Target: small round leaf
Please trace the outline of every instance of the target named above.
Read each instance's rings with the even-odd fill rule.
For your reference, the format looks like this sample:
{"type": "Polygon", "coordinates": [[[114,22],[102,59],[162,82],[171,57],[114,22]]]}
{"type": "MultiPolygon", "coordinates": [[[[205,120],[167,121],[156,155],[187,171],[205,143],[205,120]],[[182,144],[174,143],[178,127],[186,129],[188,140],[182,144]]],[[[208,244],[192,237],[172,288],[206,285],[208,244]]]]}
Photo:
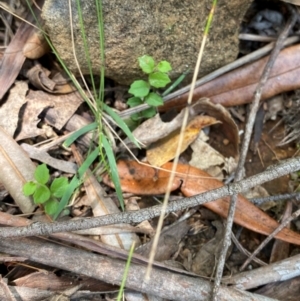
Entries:
{"type": "Polygon", "coordinates": [[[34,175],[34,177],[38,183],[42,184],[46,184],[49,180],[50,177],[49,170],[46,165],[47,164],[42,164],[37,166],[34,175]]]}
{"type": "Polygon", "coordinates": [[[144,102],[140,99],[142,98],[136,97],[132,97],[127,100],[127,105],[128,103],[129,107],[135,107],[143,103],[144,102]]]}
{"type": "Polygon", "coordinates": [[[37,204],[42,204],[49,200],[51,194],[49,188],[43,185],[38,185],[33,195],[34,201],[37,204]]]}
{"type": "Polygon", "coordinates": [[[155,64],[155,63],[154,59],[150,56],[146,55],[143,56],[138,58],[140,68],[141,68],[144,73],[148,74],[152,72],[153,72],[155,64]]]}
{"type": "Polygon", "coordinates": [[[57,212],[59,204],[59,202],[58,201],[54,199],[49,199],[51,200],[47,201],[45,205],[44,204],[45,212],[49,215],[53,215],[57,212]]]}
{"type": "Polygon", "coordinates": [[[139,113],[135,113],[130,116],[133,121],[136,122],[140,121],[143,117],[142,116],[140,111],[139,113]]]}
{"type": "Polygon", "coordinates": [[[25,183],[23,186],[23,193],[26,197],[27,196],[33,195],[36,189],[37,185],[35,182],[30,181],[30,182],[25,183]]]}
{"type": "Polygon", "coordinates": [[[132,83],[128,92],[136,97],[144,97],[149,94],[150,88],[150,84],[143,80],[137,80],[132,83]]]}
{"type": "Polygon", "coordinates": [[[58,177],[60,178],[55,178],[52,183],[50,187],[51,194],[55,197],[61,198],[64,194],[68,186],[68,179],[64,177],[58,177]]]}
{"type": "Polygon", "coordinates": [[[150,85],[156,88],[160,88],[165,87],[168,83],[172,82],[171,81],[168,75],[164,73],[160,72],[154,72],[149,75],[149,81],[150,85]]]}
{"type": "Polygon", "coordinates": [[[152,108],[149,108],[141,112],[140,112],[143,117],[146,118],[150,118],[156,115],[157,112],[156,111],[154,107],[150,107],[152,108]]]}
{"type": "Polygon", "coordinates": [[[172,70],[172,68],[169,62],[167,61],[163,61],[159,62],[157,66],[157,70],[161,72],[166,73],[172,70]]]}
{"type": "Polygon", "coordinates": [[[145,101],[148,105],[156,107],[162,105],[163,105],[164,102],[163,101],[162,97],[157,94],[158,93],[151,92],[145,99],[145,101]]]}

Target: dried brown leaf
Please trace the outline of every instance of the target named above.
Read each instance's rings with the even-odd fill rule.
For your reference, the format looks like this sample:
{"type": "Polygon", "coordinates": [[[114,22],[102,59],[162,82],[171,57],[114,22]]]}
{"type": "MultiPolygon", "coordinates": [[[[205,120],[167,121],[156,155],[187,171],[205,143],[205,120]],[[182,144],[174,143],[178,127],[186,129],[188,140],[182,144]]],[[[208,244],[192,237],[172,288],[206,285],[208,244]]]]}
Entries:
{"type": "MultiPolygon", "coordinates": [[[[191,145],[191,148],[193,151],[191,160],[189,162],[190,165],[203,170],[207,171],[211,168],[214,167],[219,166],[225,162],[224,157],[207,143],[201,139],[200,135],[191,145]]],[[[218,174],[209,172],[212,176],[217,177],[221,180],[224,178],[219,178],[220,174],[222,173],[222,169],[220,167],[218,174]]]]}
{"type": "Polygon", "coordinates": [[[133,131],[133,134],[137,140],[141,142],[143,146],[147,147],[152,143],[157,141],[163,138],[172,132],[176,130],[181,126],[184,114],[183,110],[180,114],[179,114],[169,122],[163,122],[159,114],[149,119],[144,122],[138,127],[133,131]]]}
{"type": "Polygon", "coordinates": [[[44,129],[38,128],[37,125],[40,121],[38,117],[39,115],[44,109],[53,110],[52,118],[47,119],[48,123],[54,127],[60,130],[76,111],[78,107],[82,102],[82,100],[77,92],[61,95],[54,95],[46,93],[42,91],[33,91],[31,90],[26,98],[27,102],[23,113],[21,127],[20,131],[16,137],[16,140],[19,140],[44,134],[45,133],[44,129]]]}
{"type": "MultiPolygon", "coordinates": [[[[196,88],[193,95],[193,101],[197,101],[201,97],[209,97],[213,103],[219,103],[226,107],[231,106],[235,106],[251,102],[258,82],[261,76],[269,57],[265,57],[255,62],[239,68],[196,88]]],[[[263,90],[261,99],[264,100],[280,93],[298,89],[300,86],[300,58],[299,53],[300,49],[300,45],[296,44],[281,51],[276,60],[273,67],[269,78],[263,90]]],[[[169,101],[163,106],[158,109],[161,111],[166,111],[174,107],[184,107],[189,94],[185,93],[169,101]]]]}
{"type": "MultiPolygon", "coordinates": [[[[147,150],[147,159],[150,164],[158,167],[171,160],[175,157],[179,141],[180,130],[176,130],[176,131],[167,136],[160,140],[150,145],[150,146],[147,150]]],[[[183,134],[183,140],[181,148],[180,153],[184,152],[188,147],[198,136],[202,128],[215,124],[218,122],[215,118],[208,116],[197,116],[189,122],[183,134]]]]}
{"type": "Polygon", "coordinates": [[[226,147],[232,146],[232,150],[230,154],[233,157],[237,159],[239,156],[239,130],[235,122],[226,108],[219,104],[214,104],[209,98],[203,98],[199,100],[193,105],[192,105],[190,110],[192,115],[197,115],[201,113],[206,113],[206,114],[215,118],[221,123],[219,126],[220,130],[218,132],[219,135],[224,135],[228,139],[231,144],[226,147]]]}
{"type": "Polygon", "coordinates": [[[34,178],[35,165],[32,162],[26,153],[14,140],[1,126],[0,129],[0,164],[1,168],[0,177],[0,181],[5,187],[9,192],[12,197],[23,213],[31,213],[36,208],[31,198],[24,196],[22,189],[24,184],[28,181],[33,180],[34,178]]]}
{"type": "MultiPolygon", "coordinates": [[[[32,34],[36,30],[29,22],[34,22],[34,18],[33,14],[30,10],[25,18],[28,23],[22,22],[18,28],[16,33],[8,46],[5,51],[2,61],[0,71],[0,100],[2,100],[4,96],[14,82],[20,71],[26,58],[24,55],[22,50],[27,40],[32,34]]],[[[35,16],[39,16],[40,12],[34,4],[33,9],[35,16]]],[[[40,6],[45,0],[36,0],[37,5],[40,6]]]]}
{"type": "Polygon", "coordinates": [[[31,158],[37,160],[46,164],[56,169],[66,173],[74,174],[76,173],[78,168],[76,164],[72,162],[68,161],[66,161],[52,157],[44,150],[22,142],[21,146],[27,153],[30,157],[31,158]]]}
{"type": "Polygon", "coordinates": [[[27,40],[23,48],[23,53],[26,58],[31,59],[37,59],[41,57],[50,51],[50,48],[44,36],[41,32],[36,29],[35,29],[27,40]]]}
{"type": "Polygon", "coordinates": [[[4,104],[0,108],[0,126],[4,128],[9,134],[13,137],[18,124],[19,118],[19,113],[20,109],[26,101],[26,95],[28,90],[28,86],[27,82],[23,81],[16,81],[14,85],[11,89],[9,93],[8,97],[4,104]]]}
{"type": "Polygon", "coordinates": [[[53,76],[50,71],[43,67],[39,64],[37,64],[32,67],[26,74],[31,84],[37,88],[37,89],[56,94],[63,94],[70,93],[75,91],[75,89],[71,84],[70,86],[69,80],[65,79],[60,73],[55,73],[53,76]]]}
{"type": "Polygon", "coordinates": [[[216,264],[216,260],[218,257],[223,246],[222,241],[224,234],[224,228],[223,223],[218,220],[211,222],[216,229],[215,237],[210,240],[201,246],[193,259],[191,268],[192,272],[193,272],[202,276],[208,277],[212,277],[215,269],[216,264]]]}

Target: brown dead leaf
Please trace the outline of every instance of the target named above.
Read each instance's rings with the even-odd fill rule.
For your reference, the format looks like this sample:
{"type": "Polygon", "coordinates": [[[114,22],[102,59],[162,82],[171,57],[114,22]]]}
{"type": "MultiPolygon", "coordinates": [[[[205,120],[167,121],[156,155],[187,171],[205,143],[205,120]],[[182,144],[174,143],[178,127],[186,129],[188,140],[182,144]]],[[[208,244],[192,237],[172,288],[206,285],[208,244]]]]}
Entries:
{"type": "Polygon", "coordinates": [[[208,172],[214,177],[216,177],[220,180],[224,179],[223,178],[222,170],[219,166],[225,162],[224,157],[207,143],[201,139],[201,136],[198,136],[196,140],[191,144],[191,148],[193,151],[191,160],[189,162],[190,165],[208,172]],[[211,170],[212,168],[216,171],[212,173],[211,170]],[[218,167],[217,171],[215,168],[218,167]]]}
{"type": "Polygon", "coordinates": [[[44,109],[55,106],[53,105],[55,104],[48,99],[39,99],[29,100],[28,98],[31,92],[30,91],[27,97],[27,102],[24,106],[20,115],[21,125],[21,129],[17,133],[15,137],[16,141],[22,140],[23,139],[30,138],[45,134],[45,130],[42,128],[38,128],[37,126],[41,119],[38,117],[44,109]]]}
{"type": "Polygon", "coordinates": [[[50,51],[50,47],[47,42],[42,32],[38,31],[38,29],[35,29],[27,40],[23,48],[23,53],[26,58],[33,59],[37,59],[41,57],[50,51]]]}
{"type": "Polygon", "coordinates": [[[224,137],[228,139],[230,143],[226,148],[232,147],[229,155],[237,159],[239,156],[239,130],[235,122],[226,108],[219,104],[214,104],[210,99],[206,98],[201,98],[195,103],[191,106],[190,110],[192,115],[197,115],[201,113],[205,113],[207,115],[212,116],[218,120],[221,124],[219,126],[220,130],[218,131],[218,135],[224,135],[224,137]]]}
{"type": "MultiPolygon", "coordinates": [[[[196,88],[193,95],[193,101],[197,101],[201,97],[209,97],[213,103],[221,104],[226,107],[231,106],[235,106],[251,102],[258,82],[261,76],[269,57],[265,57],[255,62],[239,68],[196,88]]],[[[298,89],[300,86],[300,58],[299,54],[300,50],[300,44],[296,44],[281,51],[277,58],[271,71],[271,73],[263,90],[261,99],[264,100],[280,93],[298,89]]],[[[175,107],[184,107],[189,93],[185,93],[173,99],[169,100],[166,104],[158,109],[163,112],[175,107]]]]}
{"type": "Polygon", "coordinates": [[[149,119],[144,122],[133,131],[134,137],[145,147],[149,146],[150,144],[155,142],[163,138],[179,128],[182,123],[184,115],[184,111],[182,111],[174,118],[169,122],[163,122],[159,114],[155,115],[154,117],[149,119]]]}
{"type": "MultiPolygon", "coordinates": [[[[14,82],[20,71],[26,58],[24,55],[22,50],[28,38],[31,36],[35,29],[31,24],[35,22],[33,14],[37,16],[41,15],[36,5],[33,5],[33,13],[29,11],[25,18],[28,23],[22,22],[18,28],[16,33],[8,46],[5,51],[2,61],[0,71],[0,100],[3,100],[3,97],[14,82]]],[[[36,0],[36,3],[39,7],[45,1],[43,0],[36,0]]]]}
{"type": "Polygon", "coordinates": [[[36,208],[31,198],[24,196],[22,188],[25,183],[34,179],[35,166],[26,153],[5,130],[0,126],[0,164],[1,168],[0,177],[0,181],[9,192],[12,197],[23,213],[31,213],[36,208]]]}
{"type": "Polygon", "coordinates": [[[11,89],[9,93],[8,97],[4,104],[0,108],[0,126],[5,129],[7,133],[13,137],[18,124],[19,118],[19,113],[20,109],[26,101],[26,95],[28,90],[28,86],[27,82],[23,81],[16,81],[14,85],[11,89]]]}
{"type": "Polygon", "coordinates": [[[72,162],[68,161],[66,161],[52,157],[44,150],[22,142],[21,146],[27,153],[30,157],[31,158],[37,160],[46,164],[56,169],[66,173],[74,174],[77,172],[78,168],[76,164],[72,162]]]}
{"type": "Polygon", "coordinates": [[[41,90],[51,93],[60,94],[64,94],[73,92],[75,89],[69,82],[67,79],[63,78],[63,76],[58,72],[53,75],[52,75],[50,71],[43,67],[39,64],[37,64],[32,67],[26,74],[31,84],[38,89],[41,90]]]}
{"type": "MultiPolygon", "coordinates": [[[[175,157],[180,135],[180,129],[175,131],[166,137],[150,145],[150,146],[147,150],[147,159],[150,164],[158,167],[171,160],[175,157]]],[[[208,126],[218,123],[218,122],[215,118],[208,116],[197,116],[189,122],[183,134],[183,141],[180,152],[181,153],[186,150],[191,143],[197,138],[201,129],[208,126]]]]}
{"type": "MultiPolygon", "coordinates": [[[[182,222],[172,224],[171,226],[164,230],[162,232],[159,238],[157,249],[155,255],[155,261],[161,261],[170,260],[172,255],[177,251],[179,247],[179,243],[182,239],[187,233],[191,227],[186,220],[180,221],[182,222]]],[[[153,239],[145,244],[144,244],[136,249],[135,252],[147,258],[150,254],[153,243],[153,239]]]]}
{"type": "Polygon", "coordinates": [[[63,129],[62,128],[75,112],[80,104],[83,102],[78,92],[62,95],[54,95],[46,93],[42,91],[32,91],[32,89],[26,97],[27,103],[24,109],[21,121],[21,126],[20,131],[16,137],[16,141],[45,134],[45,130],[37,127],[37,124],[41,121],[38,117],[43,110],[47,108],[53,110],[52,119],[47,119],[48,123],[59,130],[63,129]]]}
{"type": "Polygon", "coordinates": [[[212,277],[215,270],[216,264],[216,259],[218,258],[223,246],[222,241],[224,235],[225,229],[223,225],[219,220],[214,220],[216,221],[211,222],[216,229],[215,237],[210,240],[201,246],[193,259],[191,268],[192,272],[205,277],[212,277]]]}
{"type": "MultiPolygon", "coordinates": [[[[170,175],[166,170],[172,170],[173,163],[167,163],[162,166],[162,170],[143,165],[135,161],[118,161],[118,169],[121,186],[124,191],[142,195],[162,194],[166,192],[170,175]]],[[[199,169],[183,164],[178,164],[176,170],[177,174],[172,185],[171,191],[180,188],[182,193],[188,197],[192,196],[221,187],[225,184],[215,179],[205,172],[199,169]]],[[[280,224],[258,208],[241,195],[239,195],[234,218],[234,222],[253,231],[266,235],[272,233],[280,224]]],[[[230,201],[230,197],[226,197],[204,204],[204,206],[223,217],[227,217],[230,201]]],[[[300,245],[300,234],[285,228],[275,236],[278,239],[295,244],[300,245]]],[[[107,175],[103,177],[103,182],[113,187],[113,184],[107,175]]]]}

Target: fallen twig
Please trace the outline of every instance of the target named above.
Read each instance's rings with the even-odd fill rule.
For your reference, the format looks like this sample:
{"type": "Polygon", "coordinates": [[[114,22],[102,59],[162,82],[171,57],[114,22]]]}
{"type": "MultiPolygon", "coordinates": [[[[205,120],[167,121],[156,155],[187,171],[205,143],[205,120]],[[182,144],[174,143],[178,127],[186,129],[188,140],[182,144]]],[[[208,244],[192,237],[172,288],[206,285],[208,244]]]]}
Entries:
{"type": "Polygon", "coordinates": [[[300,275],[300,255],[296,255],[272,264],[249,271],[242,272],[231,277],[222,279],[222,283],[229,285],[234,285],[236,288],[244,290],[250,289],[270,283],[281,281],[285,281],[289,279],[294,278],[300,275]]]}
{"type": "MultiPolygon", "coordinates": [[[[50,266],[95,278],[110,283],[120,285],[126,263],[117,259],[99,255],[86,251],[67,247],[37,239],[24,239],[2,239],[0,242],[0,251],[10,254],[27,257],[29,260],[50,266]]],[[[154,267],[150,276],[150,281],[146,282],[143,281],[146,271],[146,267],[133,263],[132,262],[126,280],[126,288],[173,300],[208,301],[209,293],[211,290],[211,283],[197,278],[168,272],[154,267]]],[[[250,301],[254,300],[261,301],[269,301],[274,300],[267,297],[237,290],[221,286],[218,301],[232,300],[233,301],[250,301]]]]}
{"type": "MultiPolygon", "coordinates": [[[[99,217],[60,222],[46,223],[37,222],[27,227],[18,227],[14,228],[2,227],[0,229],[0,237],[6,238],[11,237],[33,236],[46,235],[53,233],[72,231],[93,228],[105,225],[109,225],[121,223],[138,223],[159,216],[161,213],[161,206],[155,206],[153,207],[132,212],[126,212],[99,217]]],[[[188,198],[183,198],[168,204],[166,209],[166,213],[182,210],[209,202],[230,195],[241,193],[261,184],[299,170],[300,168],[300,158],[293,158],[271,166],[261,173],[238,182],[188,198]]]]}

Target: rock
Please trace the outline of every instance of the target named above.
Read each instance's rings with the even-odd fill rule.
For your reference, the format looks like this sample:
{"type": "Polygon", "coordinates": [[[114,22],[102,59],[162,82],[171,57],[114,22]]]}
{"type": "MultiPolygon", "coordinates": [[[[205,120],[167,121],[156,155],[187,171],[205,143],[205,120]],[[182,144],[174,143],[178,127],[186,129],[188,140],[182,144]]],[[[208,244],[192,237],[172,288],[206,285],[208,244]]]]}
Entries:
{"type": "MultiPolygon", "coordinates": [[[[143,76],[137,61],[138,57],[147,54],[153,56],[156,61],[167,60],[172,64],[173,69],[169,76],[174,79],[190,68],[189,78],[191,78],[202,38],[206,21],[212,4],[212,0],[171,0],[167,1],[157,0],[148,1],[134,0],[102,0],[104,24],[105,48],[105,75],[121,84],[129,84],[143,76]]],[[[200,76],[208,73],[234,60],[237,56],[239,43],[238,39],[239,25],[252,0],[237,0],[227,1],[223,0],[218,2],[208,40],[205,49],[201,67],[200,76]]],[[[56,49],[70,70],[78,75],[78,70],[73,55],[71,37],[68,1],[54,0],[46,0],[43,8],[42,17],[45,22],[45,29],[49,34],[56,49]]],[[[81,1],[82,11],[94,74],[99,74],[101,64],[100,57],[99,34],[95,0],[81,1]]],[[[84,74],[88,74],[89,70],[81,36],[80,24],[77,12],[77,0],[71,0],[74,37],[77,59],[84,74]]]]}

